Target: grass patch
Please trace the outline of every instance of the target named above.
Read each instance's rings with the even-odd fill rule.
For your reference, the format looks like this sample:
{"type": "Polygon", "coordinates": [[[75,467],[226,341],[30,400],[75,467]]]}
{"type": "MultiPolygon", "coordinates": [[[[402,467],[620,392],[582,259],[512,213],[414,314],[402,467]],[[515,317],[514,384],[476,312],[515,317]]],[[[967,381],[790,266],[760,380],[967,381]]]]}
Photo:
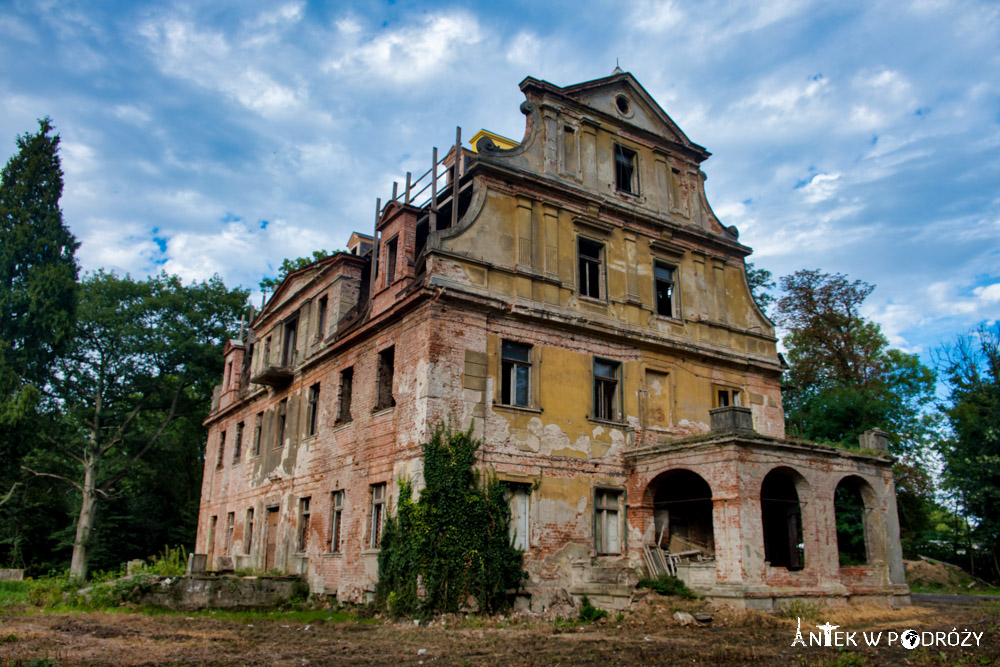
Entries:
{"type": "Polygon", "coordinates": [[[29,587],[31,582],[27,581],[6,581],[0,581],[0,608],[4,608],[17,605],[28,604],[28,599],[29,587]]]}
{"type": "Polygon", "coordinates": [[[583,596],[581,600],[582,605],[579,614],[579,620],[586,622],[593,622],[607,617],[609,613],[605,610],[597,608],[590,604],[589,598],[587,596],[583,596]]]}
{"type": "Polygon", "coordinates": [[[688,588],[684,582],[676,577],[667,574],[663,574],[656,578],[643,577],[638,580],[637,588],[648,588],[656,592],[661,595],[679,597],[692,600],[699,597],[688,588]]]}
{"type": "Polygon", "coordinates": [[[819,623],[823,614],[826,610],[826,605],[819,603],[811,603],[800,600],[791,600],[780,607],[777,616],[788,619],[801,619],[814,624],[819,623]]]}

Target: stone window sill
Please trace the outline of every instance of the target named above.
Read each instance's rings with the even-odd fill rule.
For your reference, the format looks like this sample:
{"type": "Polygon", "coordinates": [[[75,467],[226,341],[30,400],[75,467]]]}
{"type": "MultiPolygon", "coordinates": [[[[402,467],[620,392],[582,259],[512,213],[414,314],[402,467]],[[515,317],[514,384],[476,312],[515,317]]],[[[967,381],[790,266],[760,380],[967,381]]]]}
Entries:
{"type": "Polygon", "coordinates": [[[542,414],[543,410],[542,409],[529,406],[511,405],[510,404],[494,403],[492,408],[506,411],[532,413],[533,414],[542,414]]]}

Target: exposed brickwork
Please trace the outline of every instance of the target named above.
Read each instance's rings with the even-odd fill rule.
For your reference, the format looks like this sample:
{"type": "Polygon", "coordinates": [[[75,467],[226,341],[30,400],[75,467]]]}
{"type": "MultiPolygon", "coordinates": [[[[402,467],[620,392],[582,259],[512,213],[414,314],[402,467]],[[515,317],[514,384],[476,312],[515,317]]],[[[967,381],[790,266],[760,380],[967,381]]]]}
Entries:
{"type": "MultiPolygon", "coordinates": [[[[869,596],[905,600],[890,460],[785,440],[774,326],[752,302],[743,262],[750,251],[710,213],[698,164],[709,154],[689,141],[628,74],[563,89],[530,78],[525,81],[527,132],[520,146],[483,155],[465,153],[457,224],[451,225],[450,190],[443,189],[439,222],[429,226],[430,210],[394,200],[382,210],[369,254],[330,257],[288,276],[240,340],[226,345],[226,372],[210,416],[197,550],[215,557],[225,555],[227,515],[236,515],[231,550],[236,566],[303,573],[313,590],[358,603],[371,594],[377,575],[377,549],[372,545],[373,489],[386,485],[385,512],[395,511],[400,478],[422,486],[420,448],[434,424],[445,420],[482,438],[481,463],[505,481],[529,489],[525,600],[537,608],[581,594],[609,607],[626,601],[641,570],[644,545],[686,545],[705,557],[678,570],[699,591],[734,604],[769,608],[780,598],[869,596]],[[867,565],[839,568],[833,498],[838,482],[851,475],[866,505],[867,565]],[[635,153],[639,193],[621,192],[612,159],[617,144],[635,153]],[[731,433],[711,433],[709,410],[735,404],[750,412],[719,414],[718,424],[741,424],[731,433]],[[673,267],[669,303],[654,278],[654,265],[673,267]],[[380,355],[384,381],[392,347],[391,400],[378,401],[380,355]],[[339,544],[332,548],[334,493],[343,492],[339,544]],[[299,550],[302,499],[308,498],[310,517],[304,550],[299,550]],[[350,415],[343,419],[341,380],[351,368],[350,415]],[[622,118],[612,100],[628,95],[636,115],[622,118]],[[231,457],[239,422],[244,423],[240,458],[231,457]],[[311,420],[310,390],[319,386],[316,420],[311,420]],[[227,432],[227,452],[217,467],[220,433],[227,432]],[[587,261],[577,255],[581,238],[590,244],[587,261]],[[520,357],[504,358],[505,340],[520,357]]],[[[453,151],[438,170],[453,164],[453,151]]]]}

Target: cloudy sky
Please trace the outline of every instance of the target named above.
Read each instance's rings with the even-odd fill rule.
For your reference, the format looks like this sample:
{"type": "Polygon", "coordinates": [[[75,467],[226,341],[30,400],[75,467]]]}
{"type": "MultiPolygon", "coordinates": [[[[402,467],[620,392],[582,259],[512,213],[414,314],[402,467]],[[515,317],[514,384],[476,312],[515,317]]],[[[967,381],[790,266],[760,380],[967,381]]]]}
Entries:
{"type": "Polygon", "coordinates": [[[62,138],[65,219],[82,244],[77,256],[87,271],[102,267],[139,276],[164,269],[194,280],[219,272],[228,283],[254,286],[286,257],[343,247],[352,230],[371,231],[376,197],[387,197],[393,180],[428,168],[432,146],[448,147],[459,124],[467,137],[482,127],[519,140],[525,130],[517,84],[528,74],[563,86],[608,75],[617,63],[634,74],[692,139],[714,153],[705,164],[709,200],[724,223],[737,225],[757,264],[780,276],[804,267],[844,273],[877,285],[866,313],[881,324],[895,346],[924,354],[979,322],[1000,316],[1000,4],[988,1],[915,0],[816,2],[793,0],[733,2],[517,2],[470,4],[287,2],[93,2],[0,0],[0,160],[12,154],[16,135],[37,128],[36,118],[51,116],[62,138]]]}

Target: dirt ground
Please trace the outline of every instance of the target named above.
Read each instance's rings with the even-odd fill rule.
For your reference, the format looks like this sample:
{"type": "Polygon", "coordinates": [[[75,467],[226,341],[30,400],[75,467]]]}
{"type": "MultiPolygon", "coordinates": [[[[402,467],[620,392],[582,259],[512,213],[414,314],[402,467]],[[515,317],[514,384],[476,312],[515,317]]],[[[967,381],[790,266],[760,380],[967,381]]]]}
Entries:
{"type": "Polygon", "coordinates": [[[814,624],[833,623],[848,631],[971,631],[984,633],[977,647],[919,647],[910,651],[900,645],[869,647],[834,648],[793,646],[797,620],[756,613],[741,614],[716,610],[710,623],[682,628],[673,617],[678,607],[694,612],[705,604],[650,595],[619,619],[615,614],[592,625],[523,616],[501,619],[446,617],[427,626],[381,621],[312,622],[246,617],[186,616],[182,614],[104,613],[43,613],[14,609],[0,612],[0,666],[213,664],[220,665],[554,665],[619,665],[630,664],[763,665],[816,664],[836,665],[927,664],[968,665],[1000,664],[1000,602],[973,599],[924,602],[919,598],[911,608],[896,611],[873,607],[823,608],[806,605],[792,612],[809,617],[802,622],[802,632],[815,631],[814,624]]]}

